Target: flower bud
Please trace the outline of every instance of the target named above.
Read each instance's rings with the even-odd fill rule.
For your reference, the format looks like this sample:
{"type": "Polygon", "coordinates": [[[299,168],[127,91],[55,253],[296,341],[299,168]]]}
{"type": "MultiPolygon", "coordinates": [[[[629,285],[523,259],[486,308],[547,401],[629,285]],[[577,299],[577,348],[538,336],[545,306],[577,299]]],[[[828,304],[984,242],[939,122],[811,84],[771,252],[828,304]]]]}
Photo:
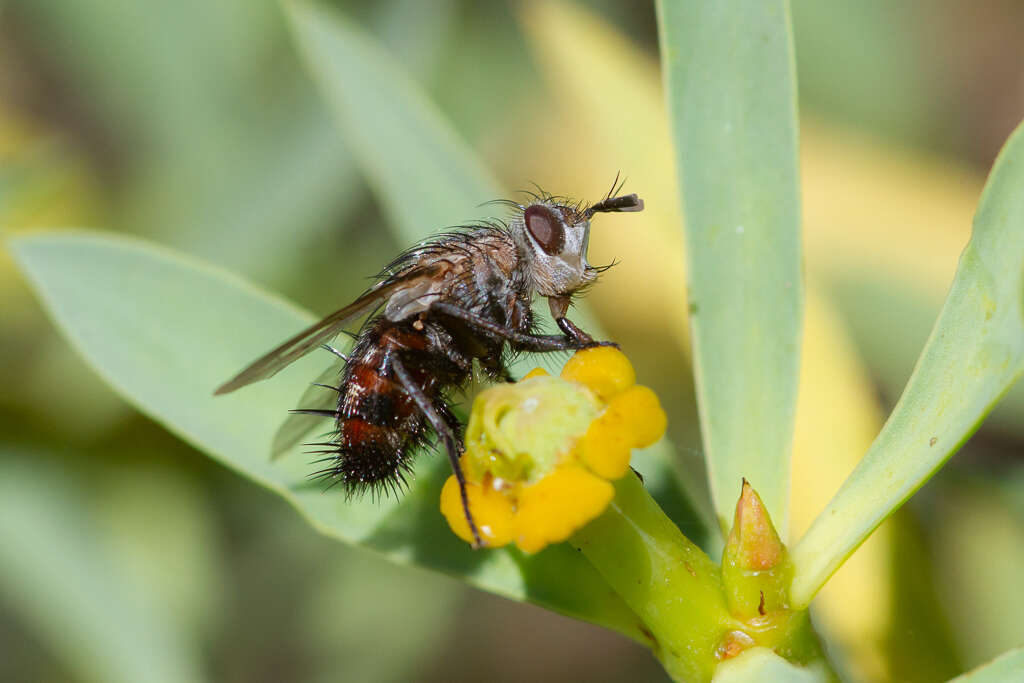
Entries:
{"type": "Polygon", "coordinates": [[[780,538],[760,497],[745,479],[736,508],[734,522],[725,546],[722,563],[723,579],[730,610],[737,618],[748,619],[765,615],[786,608],[790,574],[788,553],[780,538]]]}

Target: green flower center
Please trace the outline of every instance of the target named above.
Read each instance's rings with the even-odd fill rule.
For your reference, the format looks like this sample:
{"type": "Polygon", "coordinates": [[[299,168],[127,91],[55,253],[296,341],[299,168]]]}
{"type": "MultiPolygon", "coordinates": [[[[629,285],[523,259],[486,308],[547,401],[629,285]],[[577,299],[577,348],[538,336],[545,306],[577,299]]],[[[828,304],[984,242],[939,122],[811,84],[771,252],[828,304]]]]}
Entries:
{"type": "Polygon", "coordinates": [[[551,472],[603,409],[603,405],[593,392],[581,384],[550,376],[539,376],[516,383],[497,386],[483,392],[474,404],[466,434],[465,469],[470,480],[481,481],[487,472],[495,478],[518,482],[534,483],[551,472]]]}

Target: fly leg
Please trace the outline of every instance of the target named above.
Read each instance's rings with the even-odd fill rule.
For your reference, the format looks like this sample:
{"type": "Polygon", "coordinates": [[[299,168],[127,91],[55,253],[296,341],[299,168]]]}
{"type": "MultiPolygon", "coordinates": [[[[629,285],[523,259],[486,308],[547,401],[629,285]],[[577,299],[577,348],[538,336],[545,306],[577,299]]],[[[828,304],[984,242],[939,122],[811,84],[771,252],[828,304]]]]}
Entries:
{"type": "Polygon", "coordinates": [[[396,353],[390,358],[396,376],[406,393],[411,397],[432,427],[446,451],[458,483],[464,513],[474,540],[473,547],[479,549],[484,545],[469,508],[465,477],[459,461],[460,452],[459,443],[455,432],[445,418],[412,377],[396,353]]]}
{"type": "Polygon", "coordinates": [[[433,404],[442,418],[448,426],[451,431],[456,443],[461,443],[464,435],[463,433],[464,429],[459,419],[445,402],[437,402],[439,403],[433,404]]]}
{"type": "Polygon", "coordinates": [[[573,325],[587,340],[583,340],[567,335],[536,335],[521,333],[499,324],[494,323],[460,307],[446,302],[437,302],[431,305],[431,310],[465,322],[511,344],[515,348],[528,351],[541,352],[569,350],[576,350],[601,344],[591,338],[573,325]]]}
{"type": "Polygon", "coordinates": [[[560,317],[555,319],[556,324],[564,332],[565,336],[575,341],[578,346],[574,347],[582,349],[603,346],[609,346],[619,348],[618,343],[611,341],[595,341],[592,336],[582,330],[566,317],[560,317]]]}
{"type": "Polygon", "coordinates": [[[499,355],[486,357],[479,360],[482,369],[490,376],[495,379],[508,383],[514,383],[515,380],[499,355]]]}
{"type": "Polygon", "coordinates": [[[617,344],[609,341],[601,342],[595,341],[592,336],[582,330],[566,317],[570,301],[569,297],[554,296],[548,298],[550,312],[556,323],[565,336],[577,342],[581,349],[596,346],[612,346],[618,348],[617,344]]]}
{"type": "Polygon", "coordinates": [[[582,330],[566,317],[560,317],[555,319],[556,325],[562,330],[566,337],[576,340],[579,344],[590,345],[596,344],[594,338],[582,330]]]}

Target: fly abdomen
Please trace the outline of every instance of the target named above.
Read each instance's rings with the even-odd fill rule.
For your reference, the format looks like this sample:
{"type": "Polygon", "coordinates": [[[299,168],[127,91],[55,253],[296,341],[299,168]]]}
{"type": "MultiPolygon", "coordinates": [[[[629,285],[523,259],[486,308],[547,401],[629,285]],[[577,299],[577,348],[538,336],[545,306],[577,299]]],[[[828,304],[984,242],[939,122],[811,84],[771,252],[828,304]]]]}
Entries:
{"type": "Polygon", "coordinates": [[[396,402],[395,397],[390,393],[379,391],[364,393],[357,399],[353,414],[370,425],[381,427],[389,426],[402,418],[403,409],[408,407],[406,402],[396,402]]]}
{"type": "Polygon", "coordinates": [[[412,469],[408,451],[401,442],[395,430],[371,424],[358,417],[339,418],[339,438],[333,462],[328,470],[323,471],[324,476],[339,479],[349,493],[358,494],[368,490],[375,494],[384,493],[386,489],[393,488],[405,482],[405,474],[412,469]]]}
{"type": "Polygon", "coordinates": [[[425,438],[425,420],[395,376],[392,359],[394,353],[408,354],[412,358],[426,353],[426,338],[413,329],[403,329],[387,320],[380,319],[365,329],[354,349],[343,373],[339,394],[336,430],[333,442],[336,446],[330,466],[319,473],[323,477],[340,481],[350,493],[357,494],[369,490],[376,494],[395,489],[405,483],[405,474],[411,471],[412,455],[425,438]]]}

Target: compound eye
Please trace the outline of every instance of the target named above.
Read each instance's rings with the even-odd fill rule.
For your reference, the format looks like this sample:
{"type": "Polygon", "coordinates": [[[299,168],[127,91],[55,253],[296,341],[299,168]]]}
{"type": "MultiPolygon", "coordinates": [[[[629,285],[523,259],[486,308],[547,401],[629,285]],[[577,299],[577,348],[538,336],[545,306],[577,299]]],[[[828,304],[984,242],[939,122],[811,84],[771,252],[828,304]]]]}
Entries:
{"type": "Polygon", "coordinates": [[[525,210],[524,217],[527,229],[535,240],[547,254],[552,255],[560,253],[564,245],[564,228],[561,220],[551,209],[543,205],[532,205],[525,210]]]}

